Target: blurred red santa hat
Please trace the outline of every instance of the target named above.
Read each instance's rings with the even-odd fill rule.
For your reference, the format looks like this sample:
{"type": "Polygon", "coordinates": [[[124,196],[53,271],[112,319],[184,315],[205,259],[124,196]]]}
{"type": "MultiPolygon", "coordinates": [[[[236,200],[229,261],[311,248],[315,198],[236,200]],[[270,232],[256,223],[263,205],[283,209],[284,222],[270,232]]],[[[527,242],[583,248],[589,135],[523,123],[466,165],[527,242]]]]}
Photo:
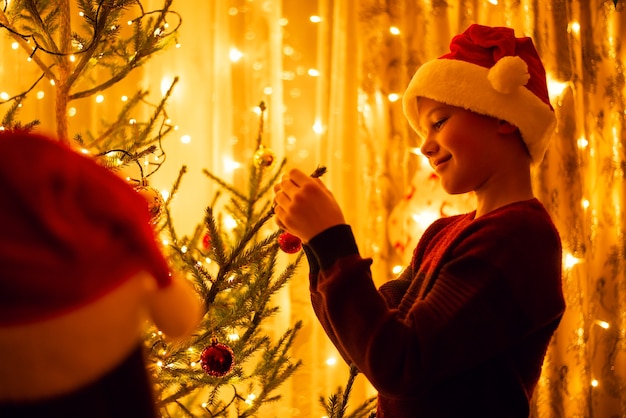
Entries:
{"type": "Polygon", "coordinates": [[[168,265],[157,244],[150,222],[147,203],[128,183],[89,157],[78,153],[58,141],[43,136],[22,132],[8,132],[0,134],[0,231],[0,326],[9,326],[44,320],[82,307],[110,292],[141,270],[146,270],[154,276],[161,287],[171,282],[168,265]]]}

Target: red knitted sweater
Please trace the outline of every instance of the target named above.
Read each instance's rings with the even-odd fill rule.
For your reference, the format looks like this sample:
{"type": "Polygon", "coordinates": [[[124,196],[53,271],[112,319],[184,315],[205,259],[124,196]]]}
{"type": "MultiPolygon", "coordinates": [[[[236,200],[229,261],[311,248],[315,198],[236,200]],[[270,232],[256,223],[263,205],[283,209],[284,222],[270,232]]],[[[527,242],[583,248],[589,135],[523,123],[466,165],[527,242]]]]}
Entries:
{"type": "Polygon", "coordinates": [[[563,314],[565,306],[561,285],[561,245],[558,233],[545,209],[537,199],[509,204],[475,220],[473,213],[437,220],[423,235],[415,250],[412,262],[400,277],[376,289],[370,273],[371,260],[360,257],[350,226],[342,225],[328,229],[311,240],[305,249],[311,269],[310,288],[313,307],[323,327],[346,361],[354,363],[378,391],[378,418],[479,416],[484,417],[528,417],[529,400],[537,383],[548,344],[563,314]]]}

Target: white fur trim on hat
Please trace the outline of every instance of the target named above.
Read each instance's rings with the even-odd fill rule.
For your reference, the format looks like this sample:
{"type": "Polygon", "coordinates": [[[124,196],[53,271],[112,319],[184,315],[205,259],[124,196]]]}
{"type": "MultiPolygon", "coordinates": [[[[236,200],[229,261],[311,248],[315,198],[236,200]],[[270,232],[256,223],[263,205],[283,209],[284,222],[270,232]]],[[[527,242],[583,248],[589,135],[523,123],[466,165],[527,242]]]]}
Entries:
{"type": "Polygon", "coordinates": [[[502,57],[491,69],[464,61],[451,59],[437,59],[427,62],[418,69],[404,94],[403,101],[404,112],[412,128],[419,132],[417,97],[425,97],[454,106],[461,107],[482,114],[504,120],[518,127],[534,164],[539,163],[542,159],[556,124],[556,119],[551,107],[524,86],[529,78],[526,64],[520,57],[502,57]]]}

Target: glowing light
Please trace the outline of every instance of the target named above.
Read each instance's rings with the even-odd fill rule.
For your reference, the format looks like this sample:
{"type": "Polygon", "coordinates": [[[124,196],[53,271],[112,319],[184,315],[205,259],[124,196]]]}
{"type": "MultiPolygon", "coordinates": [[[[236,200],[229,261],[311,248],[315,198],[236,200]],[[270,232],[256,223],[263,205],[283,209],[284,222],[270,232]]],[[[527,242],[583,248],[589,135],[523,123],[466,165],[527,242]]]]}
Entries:
{"type": "Polygon", "coordinates": [[[187,252],[188,251],[188,247],[184,245],[181,247],[181,251],[183,254],[187,252]]]}
{"type": "Polygon", "coordinates": [[[590,205],[590,203],[588,199],[583,199],[581,204],[584,209],[588,209],[588,208],[590,205]]]}
{"type": "Polygon", "coordinates": [[[325,361],[326,365],[331,366],[335,366],[337,363],[337,358],[335,357],[330,357],[325,361]]]}
{"type": "Polygon", "coordinates": [[[124,95],[121,97],[121,101],[124,102],[128,101],[128,96],[124,95]]]}
{"type": "Polygon", "coordinates": [[[233,341],[238,341],[240,338],[239,334],[235,332],[234,332],[232,333],[231,333],[227,336],[228,340],[233,341]]]}
{"type": "Polygon", "coordinates": [[[4,100],[8,100],[10,98],[9,94],[5,92],[1,92],[0,95],[0,99],[4,100]]]}
{"type": "Polygon", "coordinates": [[[568,24],[568,28],[567,29],[568,33],[573,33],[577,35],[580,33],[580,26],[579,22],[575,21],[573,21],[568,24]]]}
{"type": "Polygon", "coordinates": [[[181,138],[181,143],[185,144],[189,144],[191,141],[191,136],[189,135],[183,135],[181,138]]]}
{"type": "Polygon", "coordinates": [[[164,200],[167,201],[169,199],[170,195],[168,190],[167,190],[164,189],[160,192],[164,200]]]}
{"type": "Polygon", "coordinates": [[[162,95],[165,96],[171,87],[173,83],[173,77],[169,76],[164,76],[161,80],[160,86],[160,90],[162,95]]]}
{"type": "Polygon", "coordinates": [[[290,21],[286,18],[283,18],[279,19],[279,25],[284,26],[286,26],[289,22],[290,21]]]}
{"type": "Polygon", "coordinates": [[[245,403],[250,405],[253,404],[253,403],[256,398],[257,397],[253,394],[249,394],[246,399],[245,403]]]}
{"type": "Polygon", "coordinates": [[[610,325],[608,322],[600,320],[596,320],[595,323],[599,326],[604,329],[609,329],[610,325]]]}
{"type": "Polygon", "coordinates": [[[577,142],[578,147],[582,149],[586,148],[589,144],[589,142],[586,138],[582,137],[578,139],[577,142]]]}
{"type": "Polygon", "coordinates": [[[227,172],[231,172],[241,167],[241,165],[242,164],[227,157],[225,158],[224,159],[224,167],[227,172]]]}
{"type": "Polygon", "coordinates": [[[320,120],[316,120],[312,128],[315,133],[319,134],[323,133],[324,129],[322,124],[320,120]]]}
{"type": "Polygon", "coordinates": [[[56,83],[55,82],[52,78],[50,81],[50,84],[53,86],[55,86],[56,83]]]}
{"type": "Polygon", "coordinates": [[[44,91],[38,91],[36,94],[36,98],[41,100],[42,99],[46,96],[45,95],[44,91]]]}
{"type": "Polygon", "coordinates": [[[399,28],[394,26],[391,26],[389,30],[389,32],[393,35],[399,35],[401,32],[399,28]]]}
{"type": "Polygon", "coordinates": [[[132,125],[136,124],[137,123],[136,119],[132,118],[129,120],[129,124],[132,125]]]}
{"type": "Polygon", "coordinates": [[[565,269],[570,269],[577,264],[578,264],[583,261],[582,260],[582,259],[574,257],[571,253],[565,253],[563,261],[563,265],[565,269]]]}
{"type": "Polygon", "coordinates": [[[488,4],[489,3],[493,5],[498,5],[498,0],[488,0],[488,4]]]}
{"type": "Polygon", "coordinates": [[[268,87],[270,86],[264,88],[264,94],[269,95],[271,95],[273,91],[272,87],[268,87]]]}
{"type": "Polygon", "coordinates": [[[599,386],[599,384],[598,380],[594,379],[592,379],[591,382],[591,386],[594,387],[594,388],[599,386]]]}
{"type": "Polygon", "coordinates": [[[71,62],[75,62],[76,60],[76,59],[75,55],[71,55],[70,54],[69,59],[71,62]]]}
{"type": "Polygon", "coordinates": [[[224,224],[225,228],[230,230],[234,229],[237,225],[237,221],[230,215],[226,215],[224,219],[224,224]]]}
{"type": "Polygon", "coordinates": [[[96,103],[102,103],[104,100],[104,96],[102,95],[97,95],[95,99],[96,103]]]}
{"type": "Polygon", "coordinates": [[[402,272],[403,270],[403,266],[401,265],[397,265],[392,268],[392,272],[395,274],[398,274],[402,272]]]}
{"type": "Polygon", "coordinates": [[[17,50],[19,48],[19,44],[17,42],[13,42],[11,45],[11,48],[15,50],[17,50]]]}
{"type": "Polygon", "coordinates": [[[312,23],[318,23],[322,21],[322,19],[321,17],[316,15],[311,15],[309,19],[312,23]]]}
{"type": "Polygon", "coordinates": [[[77,109],[74,107],[70,107],[68,110],[68,115],[71,117],[75,116],[77,113],[77,109]]]}
{"type": "Polygon", "coordinates": [[[320,75],[320,74],[319,70],[315,69],[309,69],[307,73],[309,73],[307,74],[313,77],[316,77],[320,75]]]}
{"type": "Polygon", "coordinates": [[[157,366],[159,367],[163,367],[163,362],[160,360],[156,362],[157,366]]]}
{"type": "Polygon", "coordinates": [[[425,210],[419,213],[412,213],[411,218],[420,228],[420,229],[424,230],[432,223],[440,217],[440,214],[435,211],[425,210]]]}
{"type": "Polygon", "coordinates": [[[162,245],[164,246],[168,246],[169,244],[169,240],[165,239],[162,240],[162,245]]]}
{"type": "Polygon", "coordinates": [[[401,94],[394,93],[390,93],[388,96],[388,100],[391,102],[395,102],[399,100],[401,96],[399,95],[401,94]]]}
{"type": "Polygon", "coordinates": [[[88,154],[90,153],[89,150],[85,149],[86,148],[81,148],[80,152],[83,154],[88,154]]]}
{"type": "Polygon", "coordinates": [[[233,46],[230,50],[229,55],[231,62],[237,62],[243,57],[243,53],[234,47],[233,46]]]}
{"type": "Polygon", "coordinates": [[[556,97],[561,95],[567,86],[567,83],[558,81],[554,79],[548,75],[547,78],[547,83],[549,94],[552,97],[556,97]]]}

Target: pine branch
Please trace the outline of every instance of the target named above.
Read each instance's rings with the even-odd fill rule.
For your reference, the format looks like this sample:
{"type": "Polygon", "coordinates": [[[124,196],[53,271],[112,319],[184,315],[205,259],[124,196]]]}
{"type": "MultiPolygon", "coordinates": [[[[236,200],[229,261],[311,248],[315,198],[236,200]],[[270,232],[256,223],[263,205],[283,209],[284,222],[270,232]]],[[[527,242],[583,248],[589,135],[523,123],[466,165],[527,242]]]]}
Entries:
{"type": "Polygon", "coordinates": [[[327,400],[320,396],[320,402],[326,410],[328,418],[362,418],[366,416],[373,418],[376,416],[374,410],[375,408],[376,398],[372,397],[364,402],[351,413],[346,416],[349,399],[354,382],[359,372],[355,365],[351,365],[350,367],[348,379],[345,389],[339,387],[335,393],[329,396],[327,400]]]}

